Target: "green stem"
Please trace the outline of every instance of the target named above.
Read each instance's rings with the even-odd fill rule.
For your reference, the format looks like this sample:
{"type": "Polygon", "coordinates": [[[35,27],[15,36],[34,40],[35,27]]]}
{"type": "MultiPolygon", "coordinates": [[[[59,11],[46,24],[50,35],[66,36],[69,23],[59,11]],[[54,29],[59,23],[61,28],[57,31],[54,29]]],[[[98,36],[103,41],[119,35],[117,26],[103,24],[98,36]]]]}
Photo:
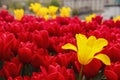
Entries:
{"type": "Polygon", "coordinates": [[[79,79],[77,80],[82,80],[82,76],[84,65],[81,65],[81,67],[79,75],[79,79]]]}

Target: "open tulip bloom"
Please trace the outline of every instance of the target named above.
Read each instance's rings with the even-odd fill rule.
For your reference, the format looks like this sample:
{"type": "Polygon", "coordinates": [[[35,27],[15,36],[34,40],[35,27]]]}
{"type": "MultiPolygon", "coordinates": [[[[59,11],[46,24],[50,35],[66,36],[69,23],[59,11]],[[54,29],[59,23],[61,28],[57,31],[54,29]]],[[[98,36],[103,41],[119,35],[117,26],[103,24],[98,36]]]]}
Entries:
{"type": "Polygon", "coordinates": [[[105,46],[108,44],[107,40],[103,38],[96,39],[96,37],[95,36],[91,36],[87,39],[88,38],[84,35],[80,34],[76,34],[77,47],[70,43],[68,43],[61,47],[64,49],[70,49],[77,52],[78,60],[82,65],[85,65],[91,62],[93,58],[99,59],[101,61],[105,64],[108,65],[110,65],[110,60],[108,56],[104,54],[100,53],[96,55],[96,53],[100,52],[103,48],[105,46]]]}
{"type": "Polygon", "coordinates": [[[96,53],[100,52],[103,48],[104,47],[108,44],[107,40],[103,38],[96,39],[96,37],[94,36],[90,36],[88,39],[85,35],[81,34],[76,34],[75,38],[76,37],[77,48],[75,45],[74,45],[70,43],[68,43],[63,46],[62,45],[62,49],[69,49],[74,51],[78,53],[77,54],[78,60],[81,65],[86,65],[90,63],[93,59],[94,58],[95,58],[101,61],[106,65],[110,65],[110,60],[108,56],[104,54],[101,53],[97,54],[96,53]]]}

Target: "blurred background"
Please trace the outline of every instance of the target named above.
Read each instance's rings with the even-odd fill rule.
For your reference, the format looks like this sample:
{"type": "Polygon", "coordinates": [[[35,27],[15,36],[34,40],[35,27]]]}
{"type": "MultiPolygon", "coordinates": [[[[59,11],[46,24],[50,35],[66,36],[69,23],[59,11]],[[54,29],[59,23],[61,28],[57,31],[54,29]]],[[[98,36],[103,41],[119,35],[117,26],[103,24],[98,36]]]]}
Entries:
{"type": "Polygon", "coordinates": [[[54,5],[60,7],[64,6],[66,7],[70,7],[72,9],[71,13],[74,17],[74,15],[78,15],[80,18],[84,19],[85,17],[86,16],[90,14],[95,13],[99,15],[101,15],[105,18],[103,19],[109,19],[113,17],[115,17],[119,15],[120,15],[120,0],[0,0],[0,9],[6,9],[11,13],[13,13],[13,10],[16,9],[23,8],[25,11],[25,13],[30,13],[29,8],[30,3],[38,2],[45,6],[54,5]]]}

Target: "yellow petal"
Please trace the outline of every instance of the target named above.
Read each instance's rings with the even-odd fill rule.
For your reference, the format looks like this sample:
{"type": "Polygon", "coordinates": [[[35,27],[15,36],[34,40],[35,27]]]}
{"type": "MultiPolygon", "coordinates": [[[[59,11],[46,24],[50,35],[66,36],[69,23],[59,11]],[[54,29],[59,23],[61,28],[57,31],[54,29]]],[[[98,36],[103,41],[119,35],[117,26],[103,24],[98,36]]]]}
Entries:
{"type": "Polygon", "coordinates": [[[47,15],[46,14],[43,18],[46,20],[48,20],[49,16],[47,15]]]}
{"type": "Polygon", "coordinates": [[[14,9],[14,14],[17,20],[21,20],[24,15],[24,10],[22,9],[16,9],[15,11],[14,9]]]}
{"type": "Polygon", "coordinates": [[[86,45],[87,39],[87,37],[85,35],[81,34],[76,34],[76,39],[78,50],[83,46],[86,45]]]}
{"type": "Polygon", "coordinates": [[[29,9],[30,9],[35,13],[39,12],[37,11],[43,6],[39,3],[31,3],[29,9]]]}
{"type": "Polygon", "coordinates": [[[90,15],[85,18],[86,20],[86,22],[91,22],[93,17],[94,19],[96,16],[96,14],[92,14],[90,15]]]}
{"type": "Polygon", "coordinates": [[[100,38],[96,40],[93,46],[93,53],[95,53],[99,52],[108,44],[107,40],[103,38],[100,38]]]}
{"type": "Polygon", "coordinates": [[[63,44],[62,49],[69,49],[77,52],[77,50],[76,46],[72,45],[74,44],[68,43],[64,45],[63,44]]]}
{"type": "Polygon", "coordinates": [[[89,17],[89,16],[85,18],[86,22],[90,22],[92,20],[91,17],[89,17]]]}
{"type": "Polygon", "coordinates": [[[89,47],[93,47],[94,44],[96,40],[96,37],[94,36],[90,36],[88,39],[87,44],[89,47]]]}
{"type": "Polygon", "coordinates": [[[89,63],[89,62],[95,57],[90,54],[91,50],[91,48],[87,46],[84,46],[79,49],[77,54],[78,60],[81,64],[85,65],[89,63]]]}
{"type": "Polygon", "coordinates": [[[58,7],[54,6],[49,6],[48,11],[49,14],[53,16],[54,15],[55,15],[58,9],[58,7]]]}
{"type": "Polygon", "coordinates": [[[69,17],[70,15],[70,8],[64,7],[63,6],[60,10],[60,16],[63,17],[69,17]]]}
{"type": "Polygon", "coordinates": [[[96,14],[92,14],[91,17],[91,18],[95,18],[96,16],[96,14]]]}
{"type": "Polygon", "coordinates": [[[52,19],[55,19],[56,17],[56,15],[54,15],[53,14],[52,19]]]}
{"type": "Polygon", "coordinates": [[[110,59],[107,55],[103,54],[99,54],[94,57],[94,58],[98,59],[104,63],[106,65],[110,65],[111,64],[110,59]]]}

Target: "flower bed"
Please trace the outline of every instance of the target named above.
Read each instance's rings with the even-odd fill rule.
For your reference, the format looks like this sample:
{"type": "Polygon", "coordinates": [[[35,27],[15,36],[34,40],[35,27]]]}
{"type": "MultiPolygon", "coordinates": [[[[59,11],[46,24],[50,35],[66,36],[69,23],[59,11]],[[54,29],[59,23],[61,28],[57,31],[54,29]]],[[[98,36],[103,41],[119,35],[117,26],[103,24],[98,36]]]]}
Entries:
{"type": "MultiPolygon", "coordinates": [[[[102,16],[95,16],[93,15],[88,17],[86,22],[80,19],[76,16],[71,18],[72,17],[64,16],[57,16],[53,15],[50,19],[46,18],[45,16],[39,17],[33,15],[23,14],[22,17],[18,15],[16,18],[9,13],[5,10],[4,10],[0,12],[0,76],[2,80],[77,80],[78,78],[82,80],[120,80],[120,19],[118,18],[113,19],[115,20],[102,20],[102,16]],[[89,47],[91,47],[90,51],[91,50],[95,52],[94,56],[95,56],[99,55],[97,54],[107,55],[101,59],[100,58],[102,57],[93,57],[91,61],[86,62],[79,60],[83,58],[79,58],[84,56],[83,60],[87,60],[89,58],[85,58],[90,55],[89,50],[85,48],[88,47],[86,43],[84,44],[85,40],[89,39],[91,36],[96,38],[95,39],[95,40],[88,41],[89,42],[89,47]],[[79,42],[80,39],[76,40],[77,39],[76,34],[79,35],[86,37],[84,40],[81,36],[81,42],[79,42]],[[72,44],[67,47],[64,45],[68,43],[72,44]],[[104,39],[103,41],[97,42],[98,39],[104,39]],[[93,45],[96,40],[96,45],[93,49],[93,45]],[[85,51],[79,50],[83,47],[82,46],[84,47],[85,51]],[[82,55],[78,55],[78,53],[83,53],[82,55]],[[81,70],[82,66],[84,66],[82,70],[82,73],[81,70]],[[69,49],[71,50],[65,50],[67,49],[65,48],[69,49]],[[88,54],[83,54],[87,53],[88,50],[88,54]],[[96,50],[92,50],[95,49],[96,47],[96,50]],[[77,46],[76,48],[74,47],[77,46]],[[109,60],[110,57],[110,62],[109,60]]],[[[95,38],[90,38],[93,39],[95,38]]]]}

